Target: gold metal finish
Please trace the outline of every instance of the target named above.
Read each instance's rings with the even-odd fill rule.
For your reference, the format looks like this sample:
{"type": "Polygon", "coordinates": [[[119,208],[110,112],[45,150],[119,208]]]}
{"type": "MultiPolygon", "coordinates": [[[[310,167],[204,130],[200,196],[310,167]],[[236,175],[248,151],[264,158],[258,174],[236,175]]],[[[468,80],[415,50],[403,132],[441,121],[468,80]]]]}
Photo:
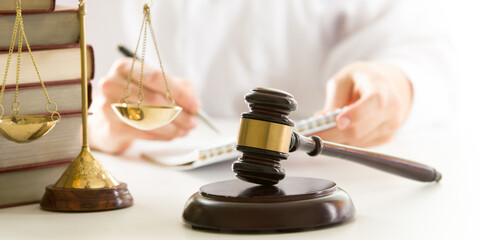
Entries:
{"type": "Polygon", "coordinates": [[[112,188],[121,184],[107,171],[103,167],[99,161],[94,158],[89,147],[87,131],[88,104],[87,75],[87,51],[85,39],[85,35],[86,31],[85,26],[85,2],[81,0],[79,3],[80,27],[81,66],[82,88],[82,131],[83,139],[81,152],[77,157],[69,166],[60,178],[55,184],[54,187],[59,188],[77,188],[82,189],[86,188],[90,189],[105,188],[112,188]]]}
{"type": "Polygon", "coordinates": [[[7,117],[1,119],[0,132],[3,136],[9,140],[19,143],[27,143],[39,138],[49,132],[56,124],[60,120],[52,120],[50,116],[43,116],[39,115],[37,116],[16,116],[15,118],[7,117]]]}
{"type": "Polygon", "coordinates": [[[111,105],[114,111],[121,120],[127,124],[138,129],[143,130],[150,130],[158,128],[165,125],[169,123],[181,112],[182,108],[177,106],[172,107],[154,106],[120,103],[116,103],[111,105]]]}
{"type": "Polygon", "coordinates": [[[240,125],[237,143],[237,145],[263,149],[285,153],[288,153],[292,134],[293,128],[287,125],[252,119],[248,119],[242,118],[240,125]]]}
{"type": "Polygon", "coordinates": [[[86,33],[85,21],[86,9],[84,0],[79,0],[79,6],[80,28],[80,40],[79,38],[81,57],[81,83],[82,119],[82,152],[84,148],[89,149],[88,138],[88,120],[87,122],[88,114],[88,94],[87,71],[87,50],[85,37],[86,33]]]}
{"type": "Polygon", "coordinates": [[[15,22],[10,44],[4,76],[0,93],[0,107],[1,111],[0,118],[0,133],[9,140],[19,143],[26,143],[32,141],[41,137],[47,133],[60,121],[61,117],[57,110],[57,105],[49,97],[45,86],[38,69],[29,44],[25,33],[21,9],[21,0],[16,0],[16,15],[15,22]],[[17,116],[17,115],[20,110],[20,103],[18,100],[19,84],[21,64],[21,54],[23,47],[23,41],[25,41],[32,62],[47,100],[45,110],[51,114],[50,116],[37,115],[17,116]],[[15,40],[17,37],[18,32],[17,57],[15,94],[11,106],[13,112],[13,116],[3,117],[4,108],[1,104],[6,86],[6,82],[10,65],[11,59],[15,45],[15,40]],[[49,106],[53,106],[54,109],[49,109],[49,106]]]}
{"type": "Polygon", "coordinates": [[[141,130],[151,130],[165,125],[169,123],[179,114],[182,109],[181,107],[176,106],[172,93],[169,87],[168,83],[160,56],[154,32],[152,27],[150,15],[150,8],[148,4],[144,4],[143,12],[144,16],[140,29],[140,31],[135,50],[133,55],[132,62],[126,85],[123,90],[122,96],[118,103],[115,103],[111,105],[118,117],[124,122],[131,126],[141,130]],[[143,93],[143,81],[144,65],[147,41],[147,33],[150,32],[154,44],[166,90],[166,98],[170,105],[171,106],[147,106],[143,105],[144,94],[143,93]],[[133,73],[134,65],[137,59],[137,54],[140,44],[142,41],[142,52],[141,57],[139,60],[141,64],[140,75],[138,90],[137,104],[128,104],[127,99],[131,96],[130,89],[131,80],[133,73]]]}
{"type": "Polygon", "coordinates": [[[66,170],[55,184],[47,186],[46,190],[40,203],[42,209],[50,211],[85,212],[111,210],[125,208],[133,205],[133,199],[127,188],[125,183],[120,183],[94,158],[88,145],[87,126],[88,109],[87,72],[87,54],[85,38],[85,17],[86,13],[85,0],[79,0],[80,37],[81,59],[81,65],[82,117],[82,129],[83,139],[81,151],[75,160],[71,162],[66,170]]]}
{"type": "Polygon", "coordinates": [[[70,164],[59,180],[55,183],[54,187],[59,188],[85,188],[92,189],[105,188],[109,188],[117,186],[120,184],[106,169],[104,169],[100,162],[95,159],[91,153],[89,148],[83,147],[81,152],[77,158],[73,161],[70,164]]]}

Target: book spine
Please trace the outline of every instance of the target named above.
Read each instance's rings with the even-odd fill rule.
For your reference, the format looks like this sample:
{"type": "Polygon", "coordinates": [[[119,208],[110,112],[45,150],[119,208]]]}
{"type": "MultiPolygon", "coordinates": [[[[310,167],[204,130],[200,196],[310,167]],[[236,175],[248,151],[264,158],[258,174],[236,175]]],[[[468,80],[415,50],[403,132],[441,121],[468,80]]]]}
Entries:
{"type": "Polygon", "coordinates": [[[0,172],[0,177],[9,184],[0,186],[0,191],[4,195],[0,195],[0,209],[5,208],[30,204],[39,203],[46,185],[53,184],[73,160],[73,158],[69,158],[71,159],[57,160],[46,163],[5,172],[0,172]],[[14,181],[8,181],[12,175],[18,175],[26,180],[22,182],[14,181]],[[20,194],[14,190],[12,193],[12,189],[22,189],[24,193],[20,194]],[[34,176],[42,176],[39,178],[31,177],[34,176]]]}
{"type": "Polygon", "coordinates": [[[15,207],[20,206],[32,204],[40,203],[40,199],[38,200],[30,201],[14,203],[2,205],[0,205],[0,209],[5,208],[15,207]]]}
{"type": "MultiPolygon", "coordinates": [[[[81,97],[81,80],[77,79],[78,80],[71,80],[59,82],[51,82],[51,84],[45,83],[49,95],[54,102],[61,101],[57,102],[59,111],[64,112],[81,111],[81,102],[77,100],[81,97]],[[65,104],[68,103],[75,103],[73,104],[65,104]]],[[[19,98],[24,107],[21,109],[22,115],[42,115],[46,113],[44,110],[44,102],[37,102],[44,99],[44,92],[40,85],[33,85],[35,86],[21,87],[19,91],[19,98]],[[24,96],[35,96],[30,98],[24,96]]],[[[0,104],[7,105],[12,101],[15,88],[11,89],[5,90],[4,99],[3,103],[0,104]]],[[[90,107],[92,100],[92,85],[89,80],[87,88],[88,92],[88,106],[90,107]]],[[[12,110],[8,107],[4,112],[4,116],[12,115],[12,110]]]]}
{"type": "Polygon", "coordinates": [[[51,167],[69,164],[74,159],[64,159],[60,160],[56,160],[45,162],[29,164],[11,167],[4,168],[0,168],[0,173],[20,171],[26,171],[36,169],[51,167]]]}
{"type": "MultiPolygon", "coordinates": [[[[55,9],[55,4],[56,0],[49,0],[50,3],[48,8],[28,8],[22,9],[22,13],[30,14],[31,13],[46,13],[53,12],[55,9]]],[[[14,14],[16,13],[15,9],[0,9],[0,14],[14,14]]],[[[8,1],[15,2],[15,0],[1,0],[4,1],[8,1]]],[[[21,2],[24,4],[25,4],[26,1],[25,0],[21,2]]],[[[37,0],[31,0],[32,2],[35,1],[39,1],[37,0]]]]}
{"type": "MultiPolygon", "coordinates": [[[[25,29],[31,49],[43,49],[65,47],[73,46],[79,42],[80,32],[79,33],[78,14],[78,9],[57,9],[57,10],[45,13],[38,13],[24,14],[23,18],[25,29]]],[[[15,13],[11,14],[0,14],[0,27],[2,30],[0,33],[0,51],[8,51],[10,47],[10,37],[12,32],[15,19],[15,13]]]]}
{"type": "Polygon", "coordinates": [[[0,142],[2,146],[2,153],[0,156],[0,173],[4,173],[19,170],[36,168],[39,166],[49,166],[53,164],[51,162],[60,159],[67,159],[74,158],[79,154],[81,143],[80,131],[81,127],[81,111],[72,111],[70,112],[60,112],[62,119],[53,130],[39,140],[26,144],[17,144],[9,141],[3,138],[0,138],[0,142]]]}
{"type": "MultiPolygon", "coordinates": [[[[48,81],[44,82],[44,85],[47,87],[52,86],[56,86],[74,84],[79,84],[81,83],[81,79],[72,79],[70,80],[48,81]]],[[[31,89],[40,88],[41,86],[40,82],[36,83],[31,83],[19,84],[19,90],[31,89]]],[[[15,91],[15,85],[11,84],[8,85],[7,84],[4,91],[8,92],[9,91],[15,91]]],[[[89,81],[91,81],[91,78],[89,78],[89,81]]]]}
{"type": "MultiPolygon", "coordinates": [[[[44,45],[40,44],[34,45],[30,45],[30,47],[32,51],[43,50],[51,50],[56,49],[71,48],[78,47],[79,45],[77,41],[73,41],[75,42],[64,43],[62,44],[48,45],[44,45]]],[[[0,53],[2,54],[6,53],[7,55],[9,51],[9,47],[5,46],[4,47],[0,47],[0,53]]],[[[22,52],[28,51],[28,49],[26,45],[22,46],[22,52]]],[[[15,45],[13,49],[14,53],[15,54],[18,50],[18,46],[15,45]]]]}
{"type": "MultiPolygon", "coordinates": [[[[95,74],[95,54],[92,46],[87,44],[88,58],[88,67],[90,70],[89,76],[87,76],[88,80],[90,81],[94,78],[95,74]]],[[[61,80],[57,80],[47,79],[43,78],[42,71],[40,68],[40,73],[44,82],[45,86],[51,86],[67,84],[73,83],[77,81],[81,81],[80,75],[76,78],[61,80]]],[[[42,85],[37,78],[35,82],[22,83],[21,81],[19,84],[19,89],[25,89],[36,88],[42,85]]],[[[10,91],[15,88],[15,83],[11,83],[12,80],[10,76],[7,80],[7,84],[5,87],[5,91],[10,91]]],[[[32,51],[35,58],[36,52],[41,52],[45,53],[52,49],[37,49],[32,51]]],[[[76,48],[80,51],[78,43],[72,47],[62,48],[53,48],[59,50],[76,48]]],[[[0,56],[4,59],[8,52],[0,51],[0,56]]],[[[9,70],[9,77],[16,68],[16,66],[9,66],[15,69],[9,70]]],[[[46,62],[52,62],[52,58],[46,58],[43,56],[44,59],[47,59],[46,62]]],[[[41,62],[37,62],[38,65],[41,62]]]]}

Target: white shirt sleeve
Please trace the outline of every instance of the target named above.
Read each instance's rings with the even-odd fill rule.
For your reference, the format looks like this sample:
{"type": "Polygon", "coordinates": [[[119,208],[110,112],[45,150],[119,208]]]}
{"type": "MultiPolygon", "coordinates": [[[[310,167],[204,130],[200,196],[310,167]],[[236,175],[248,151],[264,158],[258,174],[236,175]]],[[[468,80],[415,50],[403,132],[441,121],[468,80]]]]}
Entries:
{"type": "Polygon", "coordinates": [[[337,34],[341,34],[342,38],[329,54],[327,69],[336,69],[355,61],[377,61],[397,67],[409,78],[413,87],[413,102],[407,125],[421,126],[424,124],[445,123],[446,115],[452,110],[451,95],[449,88],[451,73],[451,48],[449,36],[438,3],[430,1],[397,0],[396,1],[358,1],[348,5],[342,4],[340,12],[344,11],[345,17],[337,34]],[[369,4],[373,2],[377,4],[369,4]]]}

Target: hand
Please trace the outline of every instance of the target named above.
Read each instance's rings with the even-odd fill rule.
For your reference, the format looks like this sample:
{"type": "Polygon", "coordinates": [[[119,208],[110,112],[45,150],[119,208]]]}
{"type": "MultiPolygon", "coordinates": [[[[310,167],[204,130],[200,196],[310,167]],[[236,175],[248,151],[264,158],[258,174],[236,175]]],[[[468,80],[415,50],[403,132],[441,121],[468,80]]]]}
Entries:
{"type": "MultiPolygon", "coordinates": [[[[195,113],[200,106],[200,101],[195,97],[195,93],[193,85],[185,79],[167,76],[168,83],[174,97],[176,104],[183,108],[182,112],[170,123],[160,128],[148,131],[139,130],[128,125],[121,121],[113,111],[110,105],[119,101],[122,96],[130,71],[132,60],[131,58],[127,58],[117,61],[112,67],[108,75],[102,78],[99,83],[99,90],[95,92],[90,110],[94,113],[89,119],[89,138],[92,148],[106,152],[116,154],[124,152],[136,139],[159,140],[168,140],[187,135],[188,132],[196,126],[197,122],[196,116],[190,113],[195,113]]],[[[143,78],[143,88],[144,98],[143,103],[146,105],[170,105],[166,99],[166,90],[165,85],[161,71],[146,65],[145,64],[143,78]]],[[[138,98],[138,85],[140,77],[140,62],[136,61],[132,74],[132,80],[130,85],[131,95],[126,101],[130,103],[136,103],[138,98]]]]}
{"type": "Polygon", "coordinates": [[[326,104],[324,110],[318,114],[347,106],[349,106],[348,110],[336,117],[337,127],[317,134],[324,140],[360,147],[370,147],[386,142],[392,138],[397,130],[405,120],[409,112],[412,100],[412,87],[407,77],[398,69],[394,67],[374,62],[361,62],[349,65],[333,76],[327,83],[327,95],[326,104]]]}

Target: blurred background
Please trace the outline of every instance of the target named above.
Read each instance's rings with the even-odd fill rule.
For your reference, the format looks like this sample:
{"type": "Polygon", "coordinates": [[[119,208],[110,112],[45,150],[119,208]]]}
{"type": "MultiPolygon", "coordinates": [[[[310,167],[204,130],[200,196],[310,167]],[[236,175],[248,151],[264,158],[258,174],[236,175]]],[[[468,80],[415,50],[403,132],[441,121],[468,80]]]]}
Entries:
{"type": "MultiPolygon", "coordinates": [[[[480,19],[478,12],[480,9],[480,2],[476,1],[462,0],[439,0],[434,3],[442,6],[444,13],[438,15],[444,17],[447,24],[445,27],[451,34],[454,52],[453,54],[454,72],[452,79],[452,99],[454,108],[451,116],[431,116],[434,117],[448,117],[464,130],[472,133],[472,140],[477,141],[476,134],[480,133],[478,126],[480,122],[480,110],[477,104],[480,103],[480,78],[478,74],[480,67],[478,64],[480,55],[480,30],[478,26],[480,19]]],[[[127,31],[121,26],[123,12],[118,5],[119,0],[87,0],[87,42],[93,46],[95,50],[96,71],[95,79],[98,79],[107,73],[112,63],[118,58],[122,57],[116,49],[118,44],[125,44],[126,40],[116,38],[120,32],[127,31]]],[[[57,0],[58,4],[73,6],[77,5],[79,1],[73,0],[57,0]]],[[[436,90],[432,85],[432,91],[436,90]]]]}
{"type": "MultiPolygon", "coordinates": [[[[443,9],[443,13],[438,14],[446,24],[445,29],[450,33],[453,46],[453,58],[454,70],[451,81],[451,95],[445,97],[450,98],[453,108],[449,116],[430,116],[434,118],[447,118],[459,135],[462,143],[476,150],[480,143],[478,136],[480,132],[480,112],[478,104],[480,103],[480,79],[479,75],[480,67],[478,63],[480,55],[480,30],[478,26],[480,19],[480,2],[465,0],[439,0],[434,2],[436,8],[443,9]]],[[[128,0],[87,0],[87,43],[93,45],[95,52],[95,62],[96,66],[95,81],[107,74],[112,63],[117,59],[122,57],[116,49],[118,44],[126,44],[126,39],[118,39],[122,35],[127,33],[127,29],[122,29],[123,17],[126,12],[120,8],[119,2],[128,0]]],[[[76,6],[79,2],[75,0],[56,0],[59,5],[76,6]]],[[[436,87],[432,86],[432,93],[436,87]]],[[[140,11],[134,9],[130,11],[140,11]]],[[[141,0],[134,1],[145,2],[141,0]]]]}

